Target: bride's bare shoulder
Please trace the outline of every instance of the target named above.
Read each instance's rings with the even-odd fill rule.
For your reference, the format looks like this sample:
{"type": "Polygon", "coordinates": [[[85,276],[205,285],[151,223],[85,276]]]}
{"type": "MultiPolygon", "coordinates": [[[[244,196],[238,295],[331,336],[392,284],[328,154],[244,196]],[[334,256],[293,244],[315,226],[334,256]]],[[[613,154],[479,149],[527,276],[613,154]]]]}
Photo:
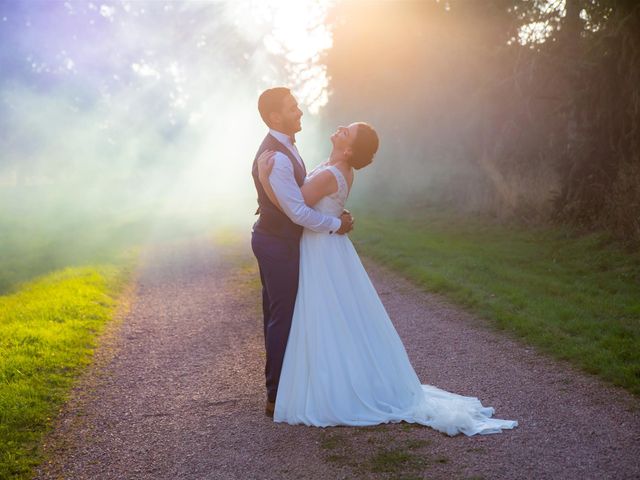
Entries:
{"type": "Polygon", "coordinates": [[[353,168],[346,164],[340,163],[335,165],[342,175],[347,182],[349,187],[350,189],[353,182],[354,177],[354,173],[353,168]]]}
{"type": "Polygon", "coordinates": [[[309,171],[307,175],[309,176],[313,174],[317,173],[322,170],[326,168],[328,164],[328,162],[324,162],[317,165],[310,171],[309,171]]]}

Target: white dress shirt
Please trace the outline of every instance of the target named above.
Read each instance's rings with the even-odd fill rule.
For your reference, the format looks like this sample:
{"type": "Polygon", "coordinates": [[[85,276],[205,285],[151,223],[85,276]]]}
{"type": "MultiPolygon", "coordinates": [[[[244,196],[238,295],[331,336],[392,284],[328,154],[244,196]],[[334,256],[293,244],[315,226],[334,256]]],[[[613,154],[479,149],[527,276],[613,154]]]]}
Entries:
{"type": "MultiPolygon", "coordinates": [[[[281,152],[275,152],[273,169],[269,177],[269,181],[276,197],[285,214],[296,224],[316,232],[325,233],[335,233],[341,226],[340,219],[322,214],[306,205],[301,191],[295,180],[293,167],[289,158],[281,152]]],[[[295,146],[289,136],[270,128],[269,133],[289,149],[302,166],[302,160],[295,146]]]]}

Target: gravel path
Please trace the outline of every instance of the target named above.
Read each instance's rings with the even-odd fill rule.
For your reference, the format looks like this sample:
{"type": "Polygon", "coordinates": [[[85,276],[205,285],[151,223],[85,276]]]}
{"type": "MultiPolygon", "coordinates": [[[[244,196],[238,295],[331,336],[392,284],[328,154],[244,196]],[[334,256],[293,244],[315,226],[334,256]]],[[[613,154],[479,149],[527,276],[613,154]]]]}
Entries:
{"type": "Polygon", "coordinates": [[[517,419],[521,426],[499,435],[451,438],[430,429],[404,424],[362,428],[311,428],[274,424],[264,416],[263,362],[264,358],[257,275],[248,249],[215,248],[205,238],[152,247],[145,256],[133,294],[130,311],[105,335],[94,364],[80,381],[46,446],[53,460],[41,468],[38,479],[249,479],[352,478],[567,479],[640,478],[640,402],[632,395],[546,357],[488,328],[483,322],[372,263],[365,263],[422,381],[460,394],[476,396],[487,406],[494,406],[498,418],[517,419]]]}

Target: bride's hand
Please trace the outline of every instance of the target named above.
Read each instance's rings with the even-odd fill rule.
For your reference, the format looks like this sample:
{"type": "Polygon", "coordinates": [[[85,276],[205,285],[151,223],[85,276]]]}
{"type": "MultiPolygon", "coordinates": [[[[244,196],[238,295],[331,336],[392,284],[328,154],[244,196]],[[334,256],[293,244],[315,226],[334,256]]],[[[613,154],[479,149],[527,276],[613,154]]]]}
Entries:
{"type": "Polygon", "coordinates": [[[258,172],[260,181],[264,183],[264,181],[268,179],[273,168],[275,156],[276,151],[267,150],[261,154],[258,158],[257,162],[258,172]]]}

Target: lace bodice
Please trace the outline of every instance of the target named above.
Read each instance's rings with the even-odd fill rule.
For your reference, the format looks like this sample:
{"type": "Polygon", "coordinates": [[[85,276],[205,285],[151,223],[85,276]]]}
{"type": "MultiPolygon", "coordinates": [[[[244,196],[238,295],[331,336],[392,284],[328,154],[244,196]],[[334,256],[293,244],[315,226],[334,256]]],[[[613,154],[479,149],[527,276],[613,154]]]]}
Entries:
{"type": "Polygon", "coordinates": [[[313,209],[319,212],[330,216],[339,217],[343,210],[349,193],[349,189],[347,181],[343,175],[337,167],[330,165],[321,165],[315,169],[306,177],[305,182],[312,178],[312,177],[325,170],[331,171],[335,177],[338,185],[338,190],[332,194],[324,197],[315,205],[313,205],[313,209]]]}

